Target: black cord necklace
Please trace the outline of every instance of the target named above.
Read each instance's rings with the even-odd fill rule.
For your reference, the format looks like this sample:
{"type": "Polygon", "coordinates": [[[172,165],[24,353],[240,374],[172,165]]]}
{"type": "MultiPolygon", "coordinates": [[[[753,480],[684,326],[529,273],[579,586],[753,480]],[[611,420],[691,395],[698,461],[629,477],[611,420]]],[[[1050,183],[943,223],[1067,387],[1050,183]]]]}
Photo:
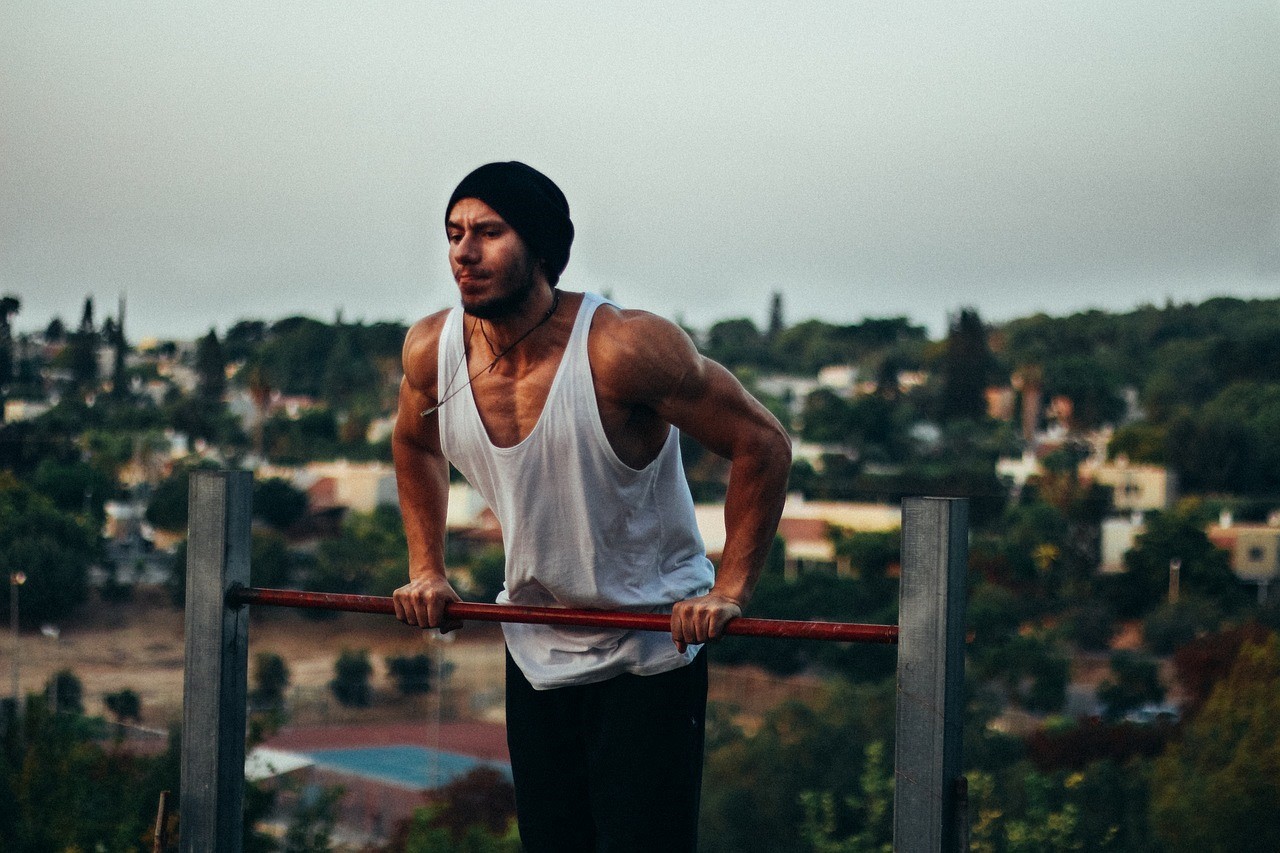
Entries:
{"type": "MultiPolygon", "coordinates": [[[[554,315],[558,307],[560,293],[558,289],[553,291],[553,301],[548,310],[540,320],[522,334],[511,344],[498,353],[487,366],[470,375],[466,383],[455,390],[451,390],[461,368],[466,362],[465,352],[454,371],[439,401],[433,406],[419,413],[423,417],[431,415],[452,398],[470,386],[481,373],[491,372],[501,358],[507,355],[519,344],[554,315]]],[[[476,326],[481,324],[480,318],[476,318],[467,337],[468,341],[473,336],[476,326]]],[[[483,326],[481,325],[482,334],[492,353],[494,348],[483,326]]]]}

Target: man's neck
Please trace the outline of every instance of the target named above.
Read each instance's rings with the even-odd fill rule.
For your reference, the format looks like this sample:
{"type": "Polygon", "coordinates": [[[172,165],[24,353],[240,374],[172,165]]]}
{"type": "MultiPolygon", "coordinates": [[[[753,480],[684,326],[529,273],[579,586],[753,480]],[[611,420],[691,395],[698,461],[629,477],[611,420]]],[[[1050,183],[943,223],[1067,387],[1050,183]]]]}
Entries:
{"type": "Polygon", "coordinates": [[[539,283],[530,292],[528,298],[509,314],[493,319],[477,319],[484,337],[493,351],[490,357],[495,357],[514,346],[524,336],[529,335],[535,327],[546,322],[553,307],[557,303],[556,292],[549,284],[539,283]]]}

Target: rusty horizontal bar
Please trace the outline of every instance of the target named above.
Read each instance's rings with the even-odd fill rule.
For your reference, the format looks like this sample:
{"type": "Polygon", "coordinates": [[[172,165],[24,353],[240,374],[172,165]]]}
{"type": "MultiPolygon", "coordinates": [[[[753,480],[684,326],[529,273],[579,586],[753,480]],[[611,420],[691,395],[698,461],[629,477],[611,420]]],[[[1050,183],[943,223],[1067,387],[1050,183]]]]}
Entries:
{"type": "MultiPolygon", "coordinates": [[[[455,602],[447,606],[446,617],[452,620],[566,625],[670,632],[669,615],[594,610],[455,602]]],[[[739,617],[729,622],[724,629],[727,635],[886,644],[897,643],[898,625],[889,625],[770,619],[739,617]]],[[[231,590],[226,597],[229,605],[258,605],[395,615],[391,597],[240,587],[231,590]]]]}

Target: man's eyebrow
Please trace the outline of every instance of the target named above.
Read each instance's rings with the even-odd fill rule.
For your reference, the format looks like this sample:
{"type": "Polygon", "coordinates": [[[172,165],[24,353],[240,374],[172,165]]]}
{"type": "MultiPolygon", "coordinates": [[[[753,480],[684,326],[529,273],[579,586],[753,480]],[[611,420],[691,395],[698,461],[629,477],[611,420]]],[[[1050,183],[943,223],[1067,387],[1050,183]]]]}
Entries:
{"type": "MultiPolygon", "coordinates": [[[[505,221],[496,217],[473,220],[471,224],[473,228],[502,227],[509,227],[505,221]]],[[[466,230],[464,224],[458,220],[451,219],[446,222],[446,229],[466,230]]]]}

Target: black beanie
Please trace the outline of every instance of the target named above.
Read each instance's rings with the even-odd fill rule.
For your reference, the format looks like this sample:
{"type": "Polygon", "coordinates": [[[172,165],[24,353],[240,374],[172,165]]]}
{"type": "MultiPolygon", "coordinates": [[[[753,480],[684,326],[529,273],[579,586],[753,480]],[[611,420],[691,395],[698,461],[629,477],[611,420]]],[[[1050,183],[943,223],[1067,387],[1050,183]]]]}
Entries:
{"type": "Polygon", "coordinates": [[[456,202],[464,198],[475,198],[485,203],[501,216],[528,245],[532,253],[545,261],[548,280],[554,287],[567,264],[574,233],[567,200],[561,190],[546,176],[524,163],[511,161],[490,163],[479,167],[466,176],[451,195],[446,210],[446,221],[456,202]]]}

